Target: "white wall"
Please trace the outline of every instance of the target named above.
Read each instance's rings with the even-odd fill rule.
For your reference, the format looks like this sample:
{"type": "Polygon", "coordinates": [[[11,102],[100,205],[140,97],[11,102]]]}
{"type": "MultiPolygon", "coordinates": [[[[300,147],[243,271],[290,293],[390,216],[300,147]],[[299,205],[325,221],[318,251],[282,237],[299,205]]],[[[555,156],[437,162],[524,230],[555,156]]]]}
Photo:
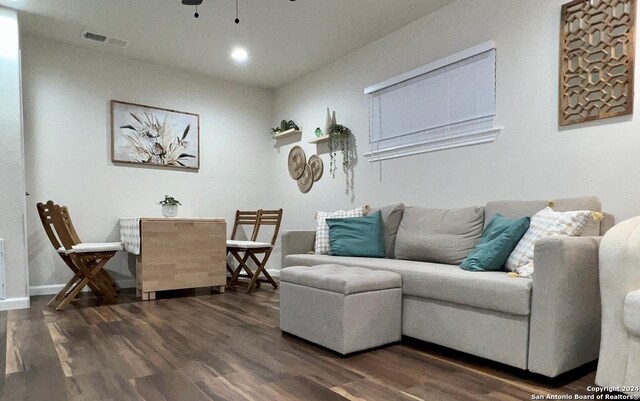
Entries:
{"type": "MultiPolygon", "coordinates": [[[[459,0],[315,72],[302,77],[277,91],[274,124],[282,118],[293,119],[304,126],[302,145],[308,155],[316,153],[316,146],[308,144],[316,126],[324,127],[326,107],[336,108],[338,122],[351,128],[357,140],[359,160],[354,172],[354,191],[347,191],[344,173],[340,172],[335,180],[326,175],[308,194],[300,194],[285,168],[287,154],[293,143],[282,146],[276,178],[286,212],[284,229],[314,227],[314,211],[332,210],[368,204],[381,205],[397,202],[434,207],[452,207],[481,205],[490,200],[505,199],[543,199],[589,195],[600,196],[605,208],[619,220],[640,214],[640,161],[640,125],[635,118],[625,117],[560,129],[558,125],[558,83],[560,7],[566,0],[520,1],[514,0],[459,0]],[[361,156],[368,151],[368,98],[362,93],[365,87],[488,40],[495,40],[497,47],[497,122],[505,130],[494,143],[442,151],[371,164],[361,156]]],[[[319,147],[326,167],[330,161],[325,148],[319,147]]]]}
{"type": "Polygon", "coordinates": [[[21,111],[19,38],[17,14],[13,11],[0,7],[0,189],[0,238],[5,239],[6,263],[6,297],[8,302],[0,303],[0,309],[4,309],[12,301],[11,307],[28,307],[27,290],[28,278],[25,227],[25,194],[23,141],[21,111]]]}
{"type": "MultiPolygon", "coordinates": [[[[197,76],[184,72],[72,47],[28,36],[25,40],[23,53],[26,151],[27,156],[28,226],[30,285],[35,287],[65,283],[69,276],[68,269],[54,252],[38,220],[35,204],[50,199],[68,206],[81,237],[85,242],[119,241],[118,218],[122,216],[159,216],[161,211],[157,203],[167,193],[182,201],[181,216],[225,217],[231,226],[236,208],[266,208],[278,206],[267,191],[275,154],[269,134],[270,121],[273,114],[271,92],[228,82],[197,76]],[[113,165],[110,160],[110,116],[109,103],[113,99],[185,111],[200,114],[201,134],[201,167],[198,173],[192,172],[113,165]]],[[[123,251],[107,265],[121,279],[130,278],[133,266],[123,251]]]]}
{"type": "MultiPolygon", "coordinates": [[[[620,220],[640,213],[640,185],[636,185],[640,172],[640,126],[634,118],[626,117],[559,129],[558,124],[558,40],[561,0],[522,1],[514,0],[460,0],[315,72],[299,78],[272,94],[265,91],[27,37],[24,48],[24,88],[27,167],[29,259],[32,286],[63,283],[69,275],[45,237],[35,212],[35,203],[49,199],[68,204],[81,235],[87,241],[117,240],[117,217],[128,215],[157,215],[160,209],[154,204],[167,192],[183,200],[182,215],[231,217],[235,208],[284,207],[284,229],[314,227],[314,211],[403,202],[434,207],[454,207],[481,204],[494,199],[540,199],[588,195],[600,196],[606,209],[620,220]],[[495,40],[497,47],[497,119],[504,132],[494,143],[426,154],[370,164],[361,155],[368,151],[368,99],[363,93],[364,87],[488,40],[495,40]],[[199,173],[116,166],[109,161],[109,99],[122,100],[200,113],[202,129],[202,167],[199,173]],[[336,109],[339,122],[351,128],[356,137],[359,157],[351,187],[341,170],[334,181],[327,172],[329,163],[326,146],[308,145],[316,126],[324,127],[326,107],[336,109]],[[309,156],[319,151],[325,163],[325,175],[308,194],[301,194],[287,172],[286,156],[294,144],[301,144],[309,156]],[[275,145],[265,131],[283,118],[292,119],[303,125],[304,135],[300,143],[284,140],[275,145]]],[[[131,277],[124,253],[109,265],[123,277],[131,277]]],[[[272,266],[277,268],[278,252],[272,256],[272,266]]]]}

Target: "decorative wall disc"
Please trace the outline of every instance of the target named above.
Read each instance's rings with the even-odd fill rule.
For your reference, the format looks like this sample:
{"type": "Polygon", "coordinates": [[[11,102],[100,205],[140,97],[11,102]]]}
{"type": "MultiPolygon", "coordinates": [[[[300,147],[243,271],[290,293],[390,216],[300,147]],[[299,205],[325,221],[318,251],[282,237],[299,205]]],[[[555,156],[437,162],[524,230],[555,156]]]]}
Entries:
{"type": "Polygon", "coordinates": [[[300,146],[296,146],[291,149],[289,154],[288,161],[288,167],[289,173],[292,179],[296,180],[300,178],[303,174],[305,169],[306,161],[306,156],[304,150],[300,146]]]}
{"type": "Polygon", "coordinates": [[[315,182],[319,181],[322,177],[323,175],[324,167],[322,159],[317,155],[312,155],[309,159],[308,163],[311,168],[313,177],[313,181],[315,182]]]}
{"type": "Polygon", "coordinates": [[[305,164],[304,167],[303,173],[297,181],[299,189],[303,193],[308,193],[311,189],[313,185],[314,180],[312,170],[309,164],[305,164]]]}

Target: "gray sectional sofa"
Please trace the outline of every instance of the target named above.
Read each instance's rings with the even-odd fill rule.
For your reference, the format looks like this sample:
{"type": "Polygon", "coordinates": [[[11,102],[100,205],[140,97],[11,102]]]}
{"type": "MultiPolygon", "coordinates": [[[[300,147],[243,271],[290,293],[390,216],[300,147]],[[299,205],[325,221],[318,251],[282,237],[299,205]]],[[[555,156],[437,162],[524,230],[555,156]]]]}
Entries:
{"type": "MultiPolygon", "coordinates": [[[[402,334],[550,377],[554,377],[598,358],[600,335],[600,302],[598,272],[598,251],[601,235],[613,224],[609,215],[603,221],[590,223],[581,237],[557,237],[540,240],[535,246],[534,259],[535,272],[532,278],[514,278],[503,272],[470,272],[462,270],[458,265],[421,262],[411,260],[340,257],[313,254],[315,231],[285,231],[282,235],[282,268],[331,264],[395,272],[402,276],[402,308],[396,312],[402,316],[402,334]]],[[[485,226],[498,213],[513,219],[533,215],[547,205],[549,201],[500,201],[488,203],[481,211],[485,226]]],[[[601,202],[595,197],[554,200],[554,209],[558,211],[583,210],[601,211],[601,202]]],[[[403,221],[395,245],[395,251],[403,249],[408,226],[416,226],[416,221],[403,221]]],[[[388,245],[396,236],[385,223],[385,238],[388,245]]],[[[429,233],[428,223],[423,230],[429,233]]],[[[408,212],[401,219],[409,218],[408,212]]]]}

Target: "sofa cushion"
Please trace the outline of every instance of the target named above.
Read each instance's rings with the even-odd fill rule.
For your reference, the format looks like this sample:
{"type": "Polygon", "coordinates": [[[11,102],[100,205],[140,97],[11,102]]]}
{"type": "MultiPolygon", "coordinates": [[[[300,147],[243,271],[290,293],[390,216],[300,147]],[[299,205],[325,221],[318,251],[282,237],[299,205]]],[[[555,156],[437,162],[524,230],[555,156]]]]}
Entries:
{"type": "MultiPolygon", "coordinates": [[[[580,197],[578,198],[574,198],[556,199],[551,202],[555,211],[564,212],[582,210],[587,210],[597,212],[602,212],[602,205],[600,199],[596,197],[580,197]]],[[[601,220],[595,219],[589,219],[588,223],[584,227],[580,236],[601,236],[601,220]]]]}
{"type": "Polygon", "coordinates": [[[391,205],[376,209],[372,209],[368,214],[371,215],[378,211],[380,211],[382,215],[385,243],[386,257],[391,259],[395,258],[395,253],[396,237],[403,215],[405,208],[405,204],[399,203],[401,204],[391,205]]]}
{"type": "MultiPolygon", "coordinates": [[[[602,208],[600,200],[596,197],[581,197],[577,198],[569,198],[552,200],[516,201],[495,201],[487,203],[485,207],[485,225],[489,223],[498,213],[510,219],[518,219],[524,217],[531,217],[551,203],[555,211],[563,212],[581,210],[588,210],[600,212],[602,208]]],[[[594,220],[588,223],[583,231],[582,236],[600,236],[600,223],[594,220]]]]}
{"type": "Polygon", "coordinates": [[[359,267],[349,267],[333,264],[325,264],[318,266],[300,266],[290,267],[282,271],[280,278],[281,281],[338,293],[346,295],[367,292],[396,288],[402,287],[402,280],[399,274],[388,271],[377,271],[359,267]]]}
{"type": "Polygon", "coordinates": [[[350,256],[373,257],[383,258],[386,257],[382,218],[380,210],[368,216],[349,218],[326,219],[329,228],[330,246],[330,255],[335,256],[350,256]]]}
{"type": "Polygon", "coordinates": [[[488,225],[495,217],[498,214],[510,219],[515,220],[525,217],[531,217],[538,212],[548,206],[549,201],[539,200],[537,201],[498,201],[488,202],[485,206],[484,224],[488,225]]]}
{"type": "Polygon", "coordinates": [[[365,216],[367,213],[369,208],[367,205],[359,208],[347,211],[342,210],[334,212],[317,212],[315,217],[317,223],[314,249],[317,254],[328,254],[330,250],[329,232],[329,228],[326,222],[326,218],[336,218],[359,217],[365,216]]]}
{"type": "Polygon", "coordinates": [[[395,253],[397,259],[459,265],[470,253],[475,247],[479,241],[483,231],[484,208],[474,207],[459,209],[430,209],[412,206],[406,208],[397,235],[395,253]]]}
{"type": "Polygon", "coordinates": [[[537,213],[532,217],[530,226],[526,233],[515,248],[507,260],[505,267],[511,271],[516,271],[520,276],[530,277],[533,273],[533,266],[534,250],[536,242],[544,238],[556,236],[579,236],[587,223],[595,218],[593,212],[587,211],[556,212],[549,206],[537,213]]]}
{"type": "MultiPolygon", "coordinates": [[[[531,298],[532,280],[527,278],[511,278],[504,272],[485,272],[481,274],[462,270],[458,266],[411,261],[368,258],[336,257],[324,255],[305,255],[301,254],[285,256],[285,266],[313,266],[324,264],[335,264],[356,267],[362,267],[373,270],[384,270],[399,273],[402,277],[403,294],[474,307],[493,311],[525,316],[529,315],[531,298]]],[[[286,267],[281,272],[281,276],[286,273],[286,267]]]]}
{"type": "Polygon", "coordinates": [[[516,220],[512,220],[504,217],[498,214],[485,228],[481,239],[479,243],[469,256],[464,260],[460,266],[463,269],[469,271],[496,271],[503,270],[504,265],[510,254],[527,231],[530,224],[530,218],[526,217],[516,220]]]}

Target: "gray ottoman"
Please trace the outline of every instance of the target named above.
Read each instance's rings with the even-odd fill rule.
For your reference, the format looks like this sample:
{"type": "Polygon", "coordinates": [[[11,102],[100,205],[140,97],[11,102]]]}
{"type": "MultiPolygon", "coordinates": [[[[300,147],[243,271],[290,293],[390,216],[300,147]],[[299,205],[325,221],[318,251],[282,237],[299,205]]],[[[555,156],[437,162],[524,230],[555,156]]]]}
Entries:
{"type": "Polygon", "coordinates": [[[402,293],[402,280],[399,274],[386,271],[374,271],[369,269],[336,265],[320,265],[312,267],[302,266],[283,269],[280,275],[280,326],[281,330],[343,354],[347,354],[399,341],[401,337],[402,293]]]}

